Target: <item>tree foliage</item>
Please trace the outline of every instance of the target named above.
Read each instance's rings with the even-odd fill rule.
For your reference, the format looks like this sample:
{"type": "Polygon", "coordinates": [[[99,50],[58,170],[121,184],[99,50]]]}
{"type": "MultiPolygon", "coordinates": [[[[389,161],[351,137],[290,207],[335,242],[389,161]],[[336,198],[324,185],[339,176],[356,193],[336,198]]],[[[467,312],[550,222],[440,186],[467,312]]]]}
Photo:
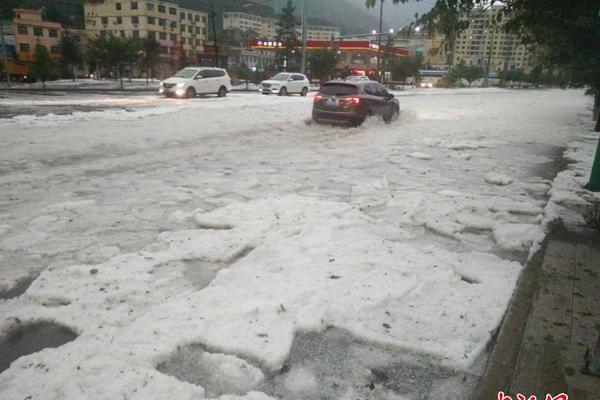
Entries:
{"type": "Polygon", "coordinates": [[[59,42],[59,47],[60,61],[69,71],[73,80],[75,80],[74,66],[79,65],[83,62],[83,51],[79,42],[67,29],[63,33],[59,42]]]}
{"type": "Polygon", "coordinates": [[[30,67],[30,72],[33,77],[37,80],[42,81],[44,91],[46,88],[45,82],[52,78],[54,76],[55,68],[55,64],[51,57],[50,53],[46,47],[39,45],[35,47],[35,57],[30,67]]]}
{"type": "Polygon", "coordinates": [[[321,50],[310,53],[309,60],[311,73],[312,77],[317,77],[322,83],[332,75],[338,62],[337,54],[331,51],[325,50],[321,50]]]}
{"type": "Polygon", "coordinates": [[[450,82],[454,84],[458,83],[463,79],[467,81],[470,87],[473,82],[484,77],[486,72],[482,66],[475,65],[471,66],[467,66],[463,60],[453,67],[448,74],[448,78],[450,82]]]}
{"type": "Polygon", "coordinates": [[[140,42],[140,57],[139,64],[142,69],[146,74],[147,82],[149,77],[154,78],[156,66],[157,66],[159,62],[160,50],[160,44],[155,38],[151,37],[145,37],[140,42]]]}
{"type": "Polygon", "coordinates": [[[420,78],[420,71],[423,65],[423,61],[421,57],[411,56],[407,57],[398,58],[394,61],[391,68],[392,80],[401,82],[405,84],[408,78],[413,78],[416,83],[420,78]]]}
{"type": "Polygon", "coordinates": [[[140,55],[140,44],[138,39],[131,37],[123,37],[111,34],[104,36],[98,36],[90,41],[89,48],[89,52],[92,59],[100,66],[115,70],[120,81],[121,90],[123,87],[123,78],[126,66],[136,63],[139,59],[140,55]]]}
{"type": "Polygon", "coordinates": [[[297,28],[300,24],[300,23],[294,14],[295,8],[293,5],[291,0],[288,0],[286,5],[282,10],[277,22],[276,38],[280,42],[282,42],[285,47],[285,49],[279,53],[285,61],[287,68],[289,68],[290,55],[296,44],[297,40],[297,28]]]}

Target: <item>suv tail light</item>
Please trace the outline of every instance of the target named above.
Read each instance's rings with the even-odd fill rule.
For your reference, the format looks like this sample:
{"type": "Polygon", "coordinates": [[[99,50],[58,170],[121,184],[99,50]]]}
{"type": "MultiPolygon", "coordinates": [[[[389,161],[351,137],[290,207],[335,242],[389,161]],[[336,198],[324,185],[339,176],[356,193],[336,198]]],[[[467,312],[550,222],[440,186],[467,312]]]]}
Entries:
{"type": "Polygon", "coordinates": [[[342,100],[342,101],[344,104],[353,105],[358,105],[360,102],[360,98],[358,97],[347,97],[342,100]]]}
{"type": "Polygon", "coordinates": [[[322,96],[318,94],[317,93],[314,97],[314,102],[317,102],[321,100],[322,98],[322,96]]]}

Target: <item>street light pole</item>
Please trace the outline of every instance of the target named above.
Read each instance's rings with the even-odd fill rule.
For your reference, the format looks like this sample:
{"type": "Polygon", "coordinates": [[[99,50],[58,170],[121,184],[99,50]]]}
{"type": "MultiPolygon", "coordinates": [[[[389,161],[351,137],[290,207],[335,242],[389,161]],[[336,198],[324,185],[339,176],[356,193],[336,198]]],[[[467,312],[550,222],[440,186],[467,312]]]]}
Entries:
{"type": "Polygon", "coordinates": [[[210,16],[212,25],[214,44],[215,54],[214,67],[219,67],[219,59],[218,48],[215,18],[216,14],[213,8],[213,6],[211,3],[210,12],[210,16]]]}
{"type": "Polygon", "coordinates": [[[380,0],[380,18],[379,23],[378,42],[377,63],[377,67],[376,71],[377,73],[377,77],[381,83],[382,79],[380,75],[380,60],[381,56],[382,36],[382,32],[383,26],[382,22],[383,12],[383,8],[384,0],[380,0]]]}
{"type": "Polygon", "coordinates": [[[307,16],[308,0],[304,0],[303,4],[302,25],[302,48],[301,69],[301,73],[305,74],[306,73],[307,39],[307,16]]]}

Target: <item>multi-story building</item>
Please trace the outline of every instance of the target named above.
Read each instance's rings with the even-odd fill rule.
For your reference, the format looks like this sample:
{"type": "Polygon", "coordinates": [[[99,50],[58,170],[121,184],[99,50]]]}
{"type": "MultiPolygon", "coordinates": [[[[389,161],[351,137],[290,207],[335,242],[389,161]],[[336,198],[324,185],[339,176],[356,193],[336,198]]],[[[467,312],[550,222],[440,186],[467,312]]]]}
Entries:
{"type": "Polygon", "coordinates": [[[331,40],[333,37],[338,38],[340,35],[340,31],[339,27],[334,26],[320,25],[312,25],[308,24],[307,27],[307,40],[331,40]]]}
{"type": "MultiPolygon", "coordinates": [[[[82,46],[85,45],[85,38],[84,31],[80,29],[64,27],[59,23],[47,21],[43,20],[42,14],[41,10],[23,9],[14,9],[14,17],[12,23],[5,28],[5,41],[7,45],[7,54],[9,58],[8,68],[12,78],[17,80],[26,79],[29,73],[29,64],[35,60],[35,53],[36,47],[41,46],[45,47],[55,61],[59,61],[59,45],[63,34],[67,31],[77,40],[81,42],[82,46]]],[[[77,68],[74,72],[78,75],[84,75],[86,70],[77,68]]]]}
{"type": "Polygon", "coordinates": [[[35,48],[38,46],[45,46],[54,59],[58,59],[60,38],[62,31],[62,25],[59,23],[43,21],[41,11],[37,10],[23,9],[15,9],[13,23],[15,46],[19,61],[26,62],[30,62],[34,60],[35,48]]]}
{"type": "MultiPolygon", "coordinates": [[[[257,38],[266,39],[274,39],[277,34],[277,19],[252,14],[243,12],[225,12],[223,15],[223,29],[239,29],[243,31],[251,30],[257,33],[257,38]]],[[[307,27],[307,40],[330,40],[333,36],[340,37],[340,30],[338,27],[325,25],[309,25],[307,27]]],[[[301,37],[301,27],[298,27],[298,36],[301,37]]]]}
{"type": "Polygon", "coordinates": [[[207,36],[208,13],[201,11],[184,8],[175,3],[157,0],[87,0],[84,7],[86,31],[90,37],[111,34],[127,37],[153,37],[161,44],[161,55],[173,57],[179,57],[183,54],[186,58],[193,58],[202,53],[207,36]]]}
{"type": "Polygon", "coordinates": [[[506,69],[519,69],[528,70],[532,68],[533,55],[525,46],[520,43],[516,35],[504,32],[497,22],[498,13],[502,10],[502,6],[498,6],[485,10],[475,10],[468,15],[470,22],[469,28],[458,37],[455,43],[453,59],[456,64],[463,61],[468,65],[477,65],[486,66],[489,59],[490,65],[490,71],[502,71],[506,69]]]}

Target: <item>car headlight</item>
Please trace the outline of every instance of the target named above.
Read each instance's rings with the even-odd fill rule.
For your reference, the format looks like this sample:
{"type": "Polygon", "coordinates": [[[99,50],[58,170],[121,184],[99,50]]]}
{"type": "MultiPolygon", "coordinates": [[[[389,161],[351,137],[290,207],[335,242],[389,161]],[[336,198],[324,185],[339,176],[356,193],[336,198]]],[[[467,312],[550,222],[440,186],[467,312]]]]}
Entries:
{"type": "Polygon", "coordinates": [[[160,88],[161,87],[165,86],[164,85],[162,81],[159,83],[160,88]]]}
{"type": "Polygon", "coordinates": [[[180,82],[176,84],[176,87],[181,88],[185,86],[185,82],[180,82]]]}

